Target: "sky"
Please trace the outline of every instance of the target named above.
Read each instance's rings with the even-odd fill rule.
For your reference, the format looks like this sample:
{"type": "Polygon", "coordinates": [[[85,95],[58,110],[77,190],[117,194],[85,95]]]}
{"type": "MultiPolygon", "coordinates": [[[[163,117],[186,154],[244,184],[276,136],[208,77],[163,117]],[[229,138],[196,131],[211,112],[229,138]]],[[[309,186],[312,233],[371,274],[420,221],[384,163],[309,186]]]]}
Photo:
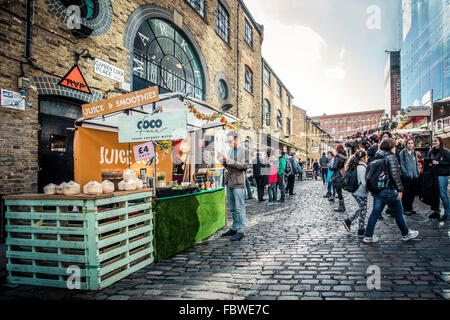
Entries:
{"type": "Polygon", "coordinates": [[[306,110],[309,116],[371,110],[376,109],[384,109],[384,72],[387,60],[386,50],[399,50],[401,35],[401,0],[249,0],[244,1],[256,22],[264,26],[264,39],[262,47],[262,54],[276,74],[294,97],[294,105],[306,110]]]}

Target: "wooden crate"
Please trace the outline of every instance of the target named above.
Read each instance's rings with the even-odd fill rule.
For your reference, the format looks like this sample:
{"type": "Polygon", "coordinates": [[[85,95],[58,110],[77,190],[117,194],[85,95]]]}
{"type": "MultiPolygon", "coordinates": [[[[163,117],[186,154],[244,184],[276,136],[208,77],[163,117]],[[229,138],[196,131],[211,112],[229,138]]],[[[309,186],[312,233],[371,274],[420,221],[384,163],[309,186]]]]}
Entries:
{"type": "Polygon", "coordinates": [[[68,273],[68,267],[75,266],[79,267],[80,289],[93,290],[104,288],[153,262],[153,214],[151,210],[151,192],[117,192],[108,197],[93,197],[65,199],[60,197],[53,199],[49,197],[42,199],[6,198],[7,263],[8,283],[38,285],[67,288],[67,282],[72,273],[68,273]]]}

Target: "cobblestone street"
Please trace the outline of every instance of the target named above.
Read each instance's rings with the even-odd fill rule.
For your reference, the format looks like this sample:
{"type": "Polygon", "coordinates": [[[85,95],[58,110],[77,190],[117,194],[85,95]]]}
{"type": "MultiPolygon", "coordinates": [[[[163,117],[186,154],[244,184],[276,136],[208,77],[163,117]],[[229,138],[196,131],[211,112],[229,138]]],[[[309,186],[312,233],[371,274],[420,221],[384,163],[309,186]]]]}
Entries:
{"type": "MultiPolygon", "coordinates": [[[[356,223],[351,233],[347,233],[341,223],[346,214],[333,212],[336,203],[331,203],[322,197],[326,190],[321,181],[296,182],[296,195],[291,199],[277,206],[267,206],[254,200],[247,200],[247,224],[245,237],[239,242],[231,242],[229,238],[219,237],[226,228],[203,242],[170,258],[147,267],[103,290],[96,292],[85,292],[43,287],[0,285],[0,299],[95,299],[99,300],[158,299],[281,299],[450,299],[450,234],[448,224],[428,220],[429,209],[416,198],[415,205],[418,215],[405,217],[409,228],[420,232],[419,238],[406,244],[400,240],[401,236],[393,218],[387,217],[378,221],[375,232],[380,238],[380,243],[366,246],[356,234],[356,223]],[[381,274],[381,290],[368,290],[366,269],[372,265],[380,266],[381,274]]],[[[356,209],[356,203],[349,193],[345,193],[347,213],[356,209]]],[[[372,202],[369,198],[369,216],[372,202]]],[[[229,214],[228,225],[232,225],[229,214]]]]}

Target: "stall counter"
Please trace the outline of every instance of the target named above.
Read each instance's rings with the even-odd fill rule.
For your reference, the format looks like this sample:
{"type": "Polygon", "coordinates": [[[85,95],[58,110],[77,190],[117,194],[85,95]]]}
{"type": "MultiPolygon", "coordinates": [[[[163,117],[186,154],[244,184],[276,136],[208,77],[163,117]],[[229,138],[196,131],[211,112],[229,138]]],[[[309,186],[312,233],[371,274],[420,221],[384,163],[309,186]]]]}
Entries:
{"type": "Polygon", "coordinates": [[[218,188],[220,189],[207,190],[196,193],[157,199],[154,204],[155,242],[155,260],[160,261],[186,249],[193,246],[200,241],[209,237],[226,225],[226,197],[225,188],[218,188]]]}

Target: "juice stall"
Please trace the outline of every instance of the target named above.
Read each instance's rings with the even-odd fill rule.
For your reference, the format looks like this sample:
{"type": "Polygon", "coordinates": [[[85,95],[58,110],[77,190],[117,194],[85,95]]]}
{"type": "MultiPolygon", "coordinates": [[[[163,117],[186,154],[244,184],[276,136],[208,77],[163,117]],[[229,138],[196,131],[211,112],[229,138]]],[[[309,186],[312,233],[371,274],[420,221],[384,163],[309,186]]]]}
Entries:
{"type": "Polygon", "coordinates": [[[66,287],[71,275],[67,273],[69,267],[79,268],[81,281],[77,289],[97,290],[108,286],[147,265],[175,254],[210,236],[226,225],[225,189],[223,185],[223,168],[216,155],[226,152],[226,129],[231,129],[238,119],[215,109],[204,102],[188,98],[178,93],[159,95],[155,87],[143,90],[83,106],[83,118],[77,120],[74,141],[74,180],[57,186],[48,186],[44,194],[25,194],[6,197],[8,282],[61,287],[66,287]]]}

